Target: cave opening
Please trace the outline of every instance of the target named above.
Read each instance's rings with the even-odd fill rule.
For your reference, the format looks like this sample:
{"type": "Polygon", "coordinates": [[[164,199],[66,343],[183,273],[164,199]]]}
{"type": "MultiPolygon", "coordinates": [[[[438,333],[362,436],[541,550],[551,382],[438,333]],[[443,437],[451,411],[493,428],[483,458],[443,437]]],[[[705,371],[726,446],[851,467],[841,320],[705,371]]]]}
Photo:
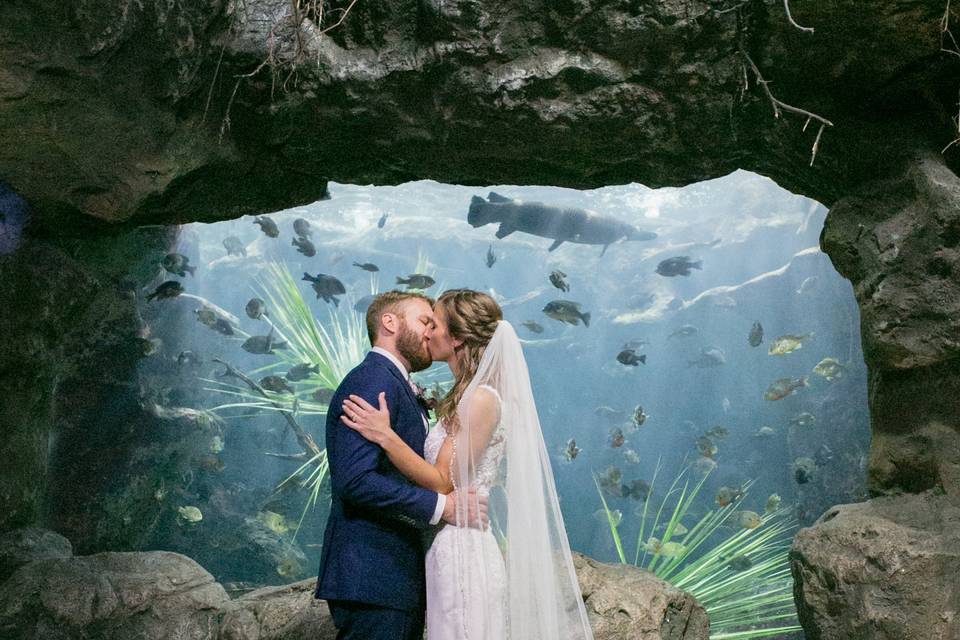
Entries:
{"type": "MultiPolygon", "coordinates": [[[[363,315],[372,295],[389,289],[420,287],[429,296],[459,286],[490,293],[523,340],[571,547],[601,561],[654,566],[677,579],[722,542],[745,531],[783,530],[772,546],[745,558],[716,556],[707,567],[730,576],[763,563],[776,577],[780,598],[767,613],[794,616],[786,551],[796,527],[810,524],[832,505],[863,500],[870,431],[858,309],[851,286],[818,248],[827,209],[756,174],[739,170],[721,178],[677,188],[650,189],[634,183],[583,191],[553,187],[502,185],[478,188],[421,181],[386,187],[330,183],[331,199],[261,216],[132,231],[141,264],[128,275],[135,284],[135,334],[129,341],[136,367],[138,404],[149,426],[130,433],[130,404],[107,398],[95,411],[104,430],[96,447],[70,435],[60,440],[54,463],[78,481],[56,489],[59,527],[82,536],[82,550],[164,548],[188,554],[238,593],[258,584],[282,584],[310,576],[318,563],[329,495],[322,456],[325,404],[339,380],[369,349],[363,315]],[[568,240],[551,251],[551,238],[467,222],[472,199],[490,201],[593,211],[657,236],[596,246],[568,240]],[[112,460],[91,511],[87,471],[95,460],[112,460]],[[725,517],[697,547],[691,533],[710,513],[725,517]],[[547,311],[558,300],[576,305],[547,311]],[[269,336],[266,354],[256,344],[269,336]]],[[[452,380],[444,362],[414,377],[442,394],[452,380]]],[[[757,586],[743,579],[738,597],[757,586]]]]}

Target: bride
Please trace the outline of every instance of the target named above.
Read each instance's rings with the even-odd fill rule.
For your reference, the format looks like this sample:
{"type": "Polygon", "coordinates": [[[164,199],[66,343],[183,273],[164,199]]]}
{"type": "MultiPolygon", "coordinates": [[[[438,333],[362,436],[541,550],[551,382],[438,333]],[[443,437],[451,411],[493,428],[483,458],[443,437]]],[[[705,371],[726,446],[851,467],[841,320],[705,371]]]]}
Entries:
{"type": "Polygon", "coordinates": [[[434,305],[435,326],[428,340],[433,361],[446,360],[456,382],[437,407],[438,422],[427,436],[422,459],[390,429],[389,410],[381,396],[379,409],[355,395],[344,402],[344,423],[383,448],[392,463],[407,477],[421,487],[443,493],[466,488],[476,490],[469,495],[488,496],[491,526],[481,529],[469,527],[458,503],[457,525],[443,525],[426,552],[427,608],[427,640],[593,640],[574,569],[521,344],[512,326],[502,319],[501,307],[487,294],[465,289],[445,290],[434,305]]]}

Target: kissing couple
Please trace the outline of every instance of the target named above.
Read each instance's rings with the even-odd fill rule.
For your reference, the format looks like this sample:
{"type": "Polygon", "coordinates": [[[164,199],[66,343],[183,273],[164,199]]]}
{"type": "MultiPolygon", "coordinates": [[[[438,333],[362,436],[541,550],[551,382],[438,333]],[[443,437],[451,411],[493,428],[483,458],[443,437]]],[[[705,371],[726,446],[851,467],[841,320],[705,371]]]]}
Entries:
{"type": "Polygon", "coordinates": [[[315,598],[327,600],[339,640],[422,640],[426,623],[427,640],[593,640],[578,584],[520,340],[495,300],[483,292],[454,288],[434,299],[414,292],[388,291],[374,298],[365,318],[373,351],[345,377],[330,402],[326,423],[326,444],[332,488],[332,503],[325,531],[315,598]],[[427,368],[435,361],[446,361],[456,382],[436,407],[437,424],[430,430],[425,403],[417,394],[409,374],[427,368]]]}

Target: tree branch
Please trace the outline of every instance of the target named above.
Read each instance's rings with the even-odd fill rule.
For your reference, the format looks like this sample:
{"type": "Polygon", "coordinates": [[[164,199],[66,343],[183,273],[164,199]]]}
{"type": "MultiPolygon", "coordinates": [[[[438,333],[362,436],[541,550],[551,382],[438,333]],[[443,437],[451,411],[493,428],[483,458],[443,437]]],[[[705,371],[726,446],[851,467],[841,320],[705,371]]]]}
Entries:
{"type": "Polygon", "coordinates": [[[773,108],[775,118],[779,118],[782,110],[806,116],[807,120],[803,128],[805,130],[807,125],[811,119],[819,121],[821,125],[813,146],[810,164],[812,167],[819,145],[821,135],[825,126],[833,126],[832,122],[817,114],[801,108],[790,105],[778,99],[773,95],[768,86],[769,82],[764,79],[758,68],[748,54],[741,48],[739,51],[749,65],[757,79],[757,83],[761,86],[769,99],[773,108]]]}
{"type": "Polygon", "coordinates": [[[789,5],[789,0],[784,0],[784,6],[787,18],[790,24],[800,30],[806,32],[813,33],[815,28],[805,27],[801,26],[796,23],[792,17],[789,5]]]}
{"type": "Polygon", "coordinates": [[[287,410],[280,404],[271,399],[264,389],[257,383],[240,371],[221,359],[212,357],[212,361],[224,365],[227,371],[219,377],[235,377],[241,380],[255,392],[263,397],[279,410],[296,436],[298,441],[305,452],[309,452],[309,457],[320,454],[321,450],[311,435],[302,429],[293,416],[291,412],[287,410]]]}

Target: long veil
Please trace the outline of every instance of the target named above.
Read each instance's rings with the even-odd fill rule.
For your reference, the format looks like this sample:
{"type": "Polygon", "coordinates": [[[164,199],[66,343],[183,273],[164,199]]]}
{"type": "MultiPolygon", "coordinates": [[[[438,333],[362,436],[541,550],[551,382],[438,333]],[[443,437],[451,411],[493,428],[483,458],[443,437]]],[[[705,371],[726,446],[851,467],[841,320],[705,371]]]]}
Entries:
{"type": "MultiPolygon", "coordinates": [[[[455,557],[451,559],[464,604],[473,612],[473,619],[487,620],[476,629],[464,629],[464,640],[593,640],[575,571],[521,344],[512,324],[501,320],[480,361],[477,372],[463,394],[456,413],[460,424],[455,437],[451,476],[458,491],[473,486],[489,496],[491,533],[456,527],[455,557]],[[491,432],[489,425],[476,418],[471,405],[486,394],[487,405],[494,396],[500,412],[498,426],[491,432]],[[479,547],[475,542],[478,535],[485,541],[479,547]],[[490,594],[502,594],[493,602],[490,594]]],[[[464,522],[466,513],[458,513],[458,523],[464,522]]]]}

